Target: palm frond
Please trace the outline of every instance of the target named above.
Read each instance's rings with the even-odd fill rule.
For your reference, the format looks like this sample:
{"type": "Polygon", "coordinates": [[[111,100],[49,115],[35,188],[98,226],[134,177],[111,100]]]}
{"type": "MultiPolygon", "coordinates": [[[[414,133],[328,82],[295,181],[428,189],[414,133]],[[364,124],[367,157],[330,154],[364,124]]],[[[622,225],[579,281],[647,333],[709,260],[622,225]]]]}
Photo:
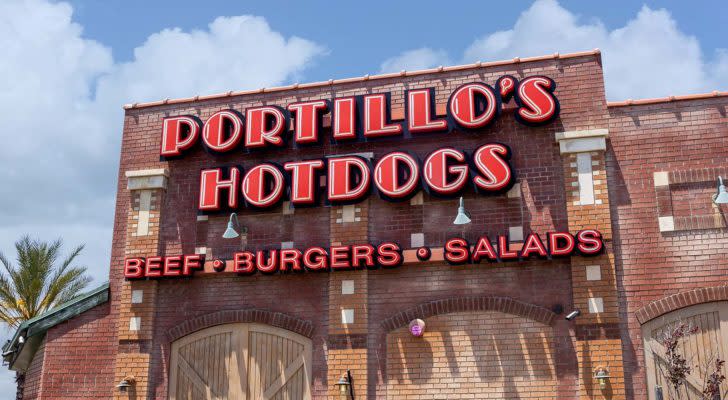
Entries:
{"type": "Polygon", "coordinates": [[[26,235],[15,242],[16,256],[16,264],[11,263],[9,259],[0,252],[0,263],[4,268],[5,272],[0,272],[0,321],[4,322],[12,327],[16,327],[23,321],[37,316],[78,295],[92,281],[86,274],[86,267],[71,266],[84,248],[84,244],[77,247],[58,264],[63,243],[61,239],[50,242],[44,242],[32,239],[26,235]]]}

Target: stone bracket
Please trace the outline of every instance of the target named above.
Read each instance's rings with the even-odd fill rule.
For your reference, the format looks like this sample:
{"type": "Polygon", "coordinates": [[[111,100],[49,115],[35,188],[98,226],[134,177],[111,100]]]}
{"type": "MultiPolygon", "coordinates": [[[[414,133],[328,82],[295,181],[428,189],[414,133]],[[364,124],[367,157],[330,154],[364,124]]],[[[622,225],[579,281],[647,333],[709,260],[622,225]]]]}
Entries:
{"type": "Polygon", "coordinates": [[[158,189],[164,189],[166,190],[169,172],[166,168],[160,168],[156,169],[150,169],[126,171],[125,175],[127,178],[127,190],[133,190],[158,189]]]}
{"type": "Polygon", "coordinates": [[[593,129],[591,130],[586,130],[559,132],[555,132],[555,140],[559,145],[561,154],[586,152],[595,151],[606,151],[606,139],[608,136],[608,129],[593,129]]]}

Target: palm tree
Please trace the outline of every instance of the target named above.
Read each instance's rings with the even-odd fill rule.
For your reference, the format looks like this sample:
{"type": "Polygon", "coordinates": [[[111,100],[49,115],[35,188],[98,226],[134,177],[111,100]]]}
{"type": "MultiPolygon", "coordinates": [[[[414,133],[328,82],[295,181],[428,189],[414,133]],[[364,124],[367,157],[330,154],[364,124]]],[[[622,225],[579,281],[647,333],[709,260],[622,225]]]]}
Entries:
{"type": "Polygon", "coordinates": [[[6,271],[0,273],[0,319],[11,327],[16,328],[23,322],[58,306],[77,296],[90,282],[91,278],[87,276],[85,267],[71,266],[72,262],[83,251],[84,245],[77,246],[59,265],[60,252],[62,245],[61,239],[51,242],[44,242],[37,240],[32,240],[26,235],[15,243],[17,255],[17,265],[14,265],[0,252],[0,262],[6,271]]]}

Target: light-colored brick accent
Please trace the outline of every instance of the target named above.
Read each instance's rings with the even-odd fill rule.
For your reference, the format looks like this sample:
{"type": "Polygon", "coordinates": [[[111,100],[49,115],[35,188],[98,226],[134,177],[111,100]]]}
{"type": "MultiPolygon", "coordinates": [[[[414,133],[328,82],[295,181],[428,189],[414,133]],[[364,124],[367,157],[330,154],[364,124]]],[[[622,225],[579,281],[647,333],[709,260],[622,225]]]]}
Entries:
{"type": "Polygon", "coordinates": [[[118,353],[116,361],[114,386],[126,377],[131,376],[135,379],[135,383],[124,393],[114,389],[113,393],[114,399],[123,400],[134,400],[147,398],[147,393],[149,382],[148,369],[150,358],[149,353],[118,353]]]}

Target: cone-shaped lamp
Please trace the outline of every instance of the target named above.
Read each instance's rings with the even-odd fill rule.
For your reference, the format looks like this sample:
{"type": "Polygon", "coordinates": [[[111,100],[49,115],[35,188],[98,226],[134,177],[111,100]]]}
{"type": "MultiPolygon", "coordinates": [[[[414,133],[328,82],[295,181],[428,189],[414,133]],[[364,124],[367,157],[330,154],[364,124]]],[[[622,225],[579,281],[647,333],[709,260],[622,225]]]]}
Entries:
{"type": "Polygon", "coordinates": [[[230,239],[237,238],[239,235],[238,231],[239,227],[237,216],[235,213],[232,213],[229,218],[228,224],[226,229],[222,236],[223,238],[230,239]]]}
{"type": "Polygon", "coordinates": [[[458,225],[462,225],[467,224],[471,222],[471,220],[468,214],[465,210],[463,197],[460,197],[459,201],[459,205],[457,215],[454,221],[453,220],[453,224],[458,225]]]}
{"type": "Polygon", "coordinates": [[[728,204],[728,191],[726,191],[726,187],[723,183],[722,177],[719,176],[718,191],[716,195],[715,194],[714,202],[717,204],[728,204]]]}

